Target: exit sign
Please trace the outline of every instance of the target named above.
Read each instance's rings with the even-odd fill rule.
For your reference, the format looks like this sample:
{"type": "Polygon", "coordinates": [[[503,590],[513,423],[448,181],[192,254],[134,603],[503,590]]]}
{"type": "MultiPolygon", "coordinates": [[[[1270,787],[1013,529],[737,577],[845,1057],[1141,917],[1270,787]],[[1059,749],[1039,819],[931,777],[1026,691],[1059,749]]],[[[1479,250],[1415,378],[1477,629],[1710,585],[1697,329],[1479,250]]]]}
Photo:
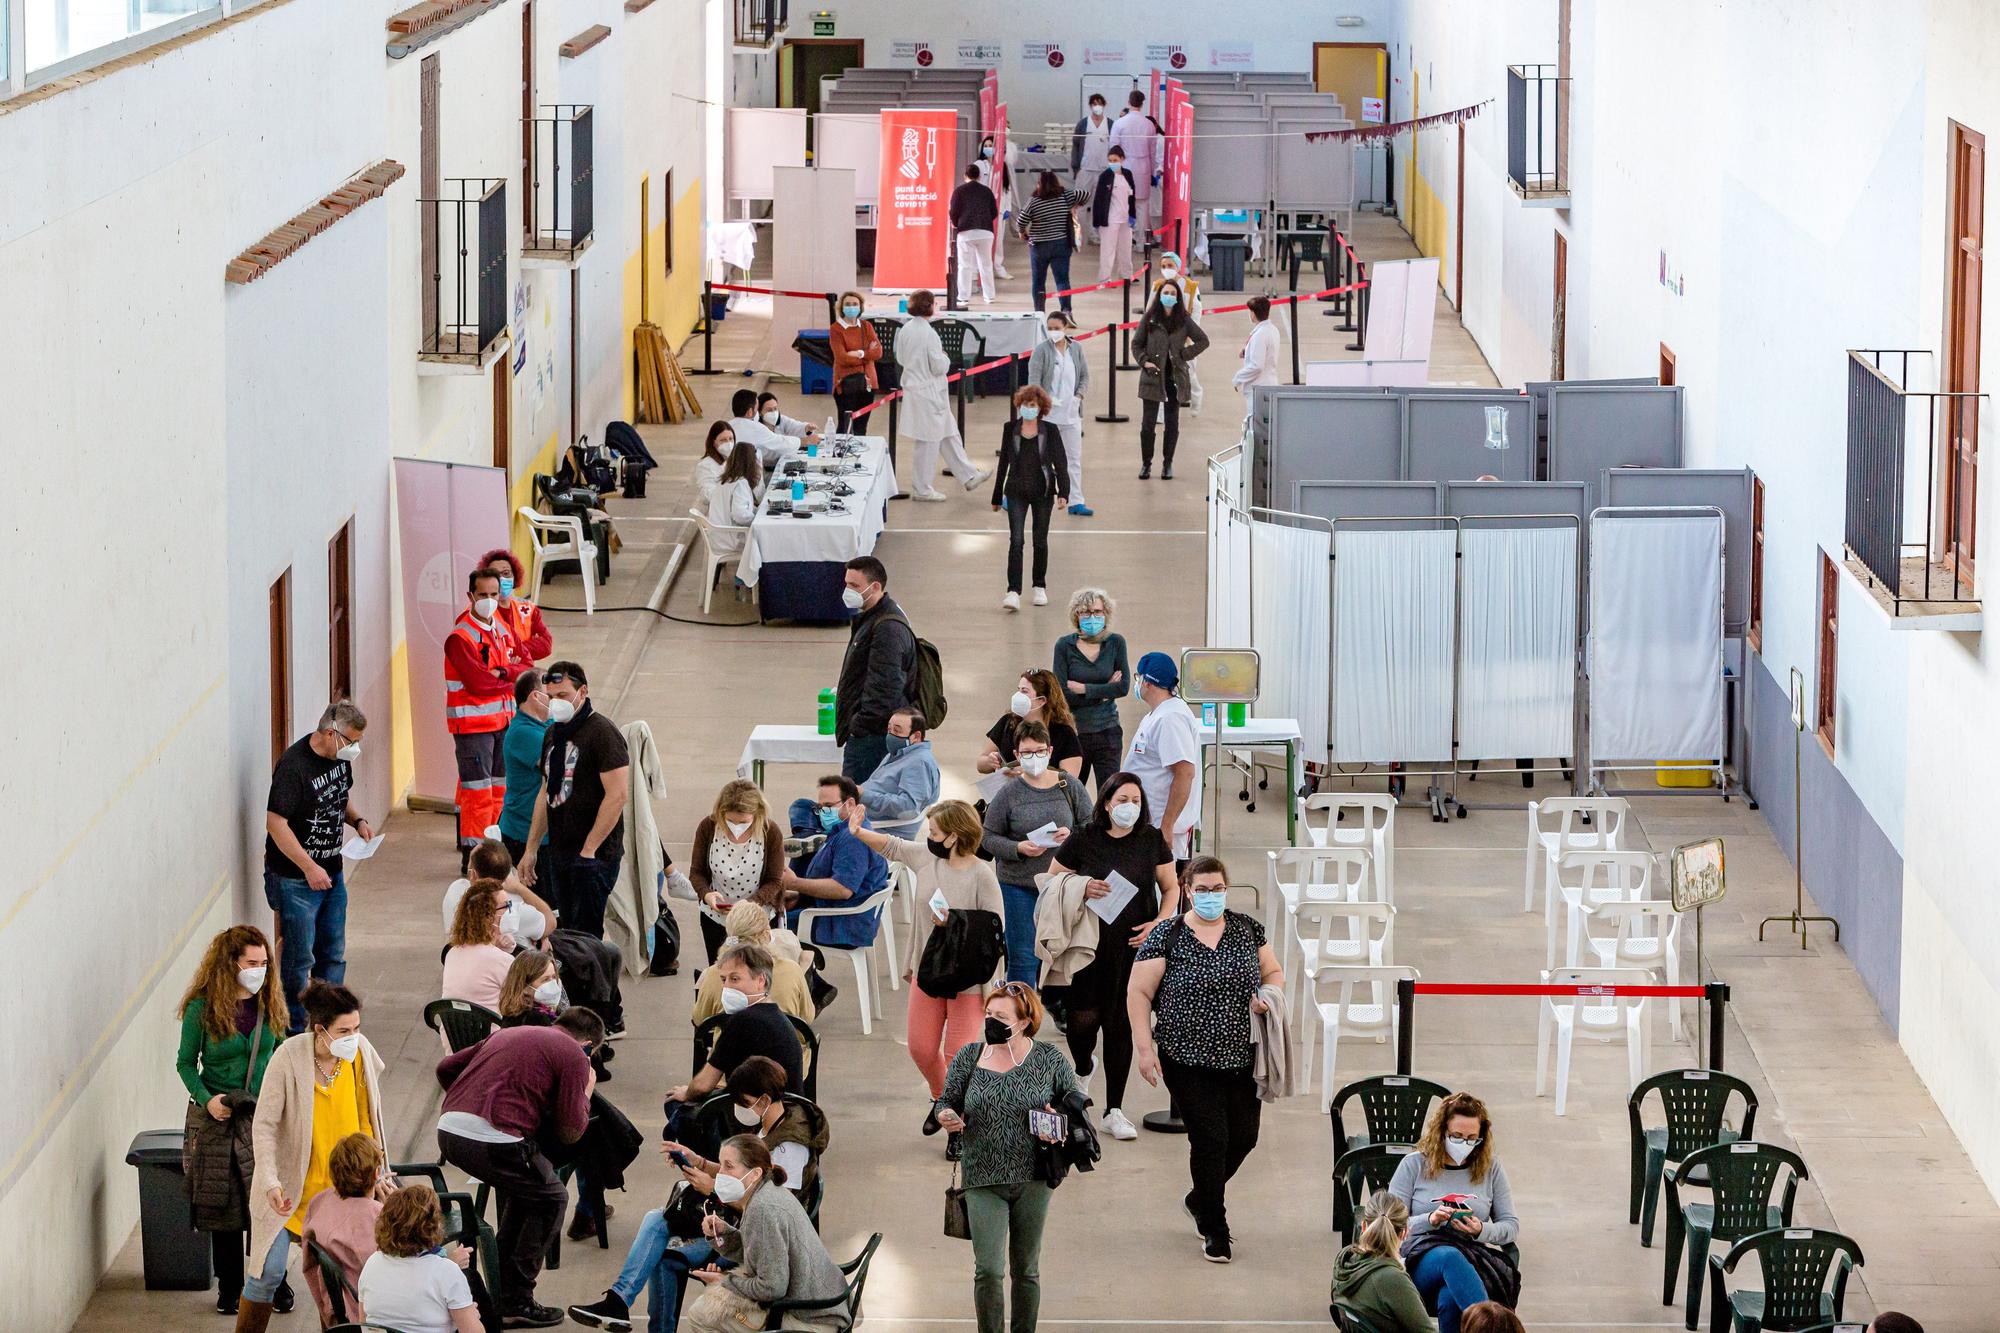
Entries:
{"type": "Polygon", "coordinates": [[[830,37],[835,35],[836,29],[836,15],[830,11],[819,11],[812,16],[813,33],[814,37],[830,37]]]}

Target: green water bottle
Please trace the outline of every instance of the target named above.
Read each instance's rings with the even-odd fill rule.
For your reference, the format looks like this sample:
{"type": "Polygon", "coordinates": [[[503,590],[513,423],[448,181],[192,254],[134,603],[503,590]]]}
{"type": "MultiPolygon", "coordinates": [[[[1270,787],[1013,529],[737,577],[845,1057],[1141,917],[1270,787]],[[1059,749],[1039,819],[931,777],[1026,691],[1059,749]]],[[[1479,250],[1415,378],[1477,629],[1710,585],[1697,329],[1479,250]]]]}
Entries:
{"type": "Polygon", "coordinates": [[[1232,702],[1227,705],[1227,718],[1229,727],[1240,728],[1245,726],[1247,721],[1247,704],[1240,702],[1232,702]]]}
{"type": "Polygon", "coordinates": [[[835,690],[831,688],[822,688],[818,694],[817,732],[821,735],[830,736],[835,734],[836,728],[835,690]]]}

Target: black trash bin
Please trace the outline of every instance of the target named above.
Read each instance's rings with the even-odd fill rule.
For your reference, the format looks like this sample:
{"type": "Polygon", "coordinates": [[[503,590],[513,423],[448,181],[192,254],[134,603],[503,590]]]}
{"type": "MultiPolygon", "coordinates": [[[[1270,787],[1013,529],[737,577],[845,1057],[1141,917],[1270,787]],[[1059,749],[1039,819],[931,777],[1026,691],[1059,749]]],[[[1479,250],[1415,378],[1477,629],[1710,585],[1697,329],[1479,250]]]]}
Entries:
{"type": "Polygon", "coordinates": [[[1244,275],[1249,243],[1248,236],[1211,234],[1208,238],[1208,253],[1211,270],[1210,290],[1215,291],[1241,292],[1244,288],[1244,275]]]}
{"type": "Polygon", "coordinates": [[[206,1290],[213,1282],[209,1234],[194,1229],[191,1209],[184,1178],[182,1157],[184,1130],[175,1128],[143,1132],[135,1137],[125,1161],[138,1168],[145,1287],[149,1290],[206,1290]]]}

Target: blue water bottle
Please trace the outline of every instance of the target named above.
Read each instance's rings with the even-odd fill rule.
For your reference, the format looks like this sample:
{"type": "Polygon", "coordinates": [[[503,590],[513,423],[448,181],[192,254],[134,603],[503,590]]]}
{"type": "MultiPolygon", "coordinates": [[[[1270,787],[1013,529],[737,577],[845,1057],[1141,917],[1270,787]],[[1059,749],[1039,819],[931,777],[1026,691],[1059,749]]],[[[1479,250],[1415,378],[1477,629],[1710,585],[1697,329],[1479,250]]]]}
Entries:
{"type": "Polygon", "coordinates": [[[908,315],[908,302],[906,297],[898,298],[898,314],[908,315]]]}
{"type": "Polygon", "coordinates": [[[804,500],[806,492],[806,485],[802,479],[794,479],[791,484],[791,497],[795,506],[804,500]]]}
{"type": "Polygon", "coordinates": [[[1211,702],[1202,704],[1202,722],[1204,726],[1212,728],[1216,725],[1216,705],[1211,702]]]}

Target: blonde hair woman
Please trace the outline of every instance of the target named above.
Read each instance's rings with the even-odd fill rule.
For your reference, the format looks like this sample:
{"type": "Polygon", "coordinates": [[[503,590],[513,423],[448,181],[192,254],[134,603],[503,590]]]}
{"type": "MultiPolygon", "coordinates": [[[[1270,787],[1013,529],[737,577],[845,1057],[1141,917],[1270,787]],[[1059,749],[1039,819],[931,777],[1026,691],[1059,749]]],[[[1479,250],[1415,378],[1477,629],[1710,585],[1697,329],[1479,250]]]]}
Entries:
{"type": "MultiPolygon", "coordinates": [[[[745,901],[732,906],[726,916],[727,935],[719,953],[725,955],[751,943],[768,949],[772,956],[771,1001],[784,1013],[810,1022],[817,1016],[805,976],[797,958],[796,936],[789,931],[773,931],[767,909],[759,902],[745,901]],[[780,937],[792,945],[790,957],[779,942],[780,937]]],[[[690,1019],[696,1026],[721,1012],[721,968],[711,967],[704,969],[699,980],[690,1019]]]]}
{"type": "Polygon", "coordinates": [[[1058,638],[1053,651],[1053,671],[1061,686],[1059,693],[1071,707],[1083,763],[1077,775],[1098,784],[1099,795],[1107,778],[1120,770],[1125,743],[1116,702],[1131,693],[1133,684],[1126,640],[1108,628],[1115,616],[1115,601],[1103,588],[1085,587],[1072,594],[1068,610],[1075,632],[1058,638]]]}
{"type": "Polygon", "coordinates": [[[1364,1209],[1357,1241],[1338,1253],[1331,1288],[1331,1305],[1341,1314],[1355,1314],[1366,1320],[1368,1327],[1388,1333],[1433,1333],[1435,1325],[1425,1310],[1417,1288],[1403,1268],[1398,1255],[1410,1222],[1408,1210],[1401,1199],[1385,1190],[1373,1193],[1364,1209]]]}
{"type": "Polygon", "coordinates": [[[688,872],[701,904],[700,923],[708,960],[713,964],[727,936],[725,920],[732,906],[751,900],[768,908],[777,904],[780,879],[785,868],[783,831],[772,817],[761,790],[752,782],[738,778],[722,785],[711,812],[696,825],[688,872]]]}
{"type": "MultiPolygon", "coordinates": [[[[1437,1311],[1440,1333],[1457,1333],[1461,1312],[1493,1296],[1512,1299],[1514,1292],[1490,1292],[1482,1269],[1469,1258],[1479,1246],[1497,1250],[1518,1239],[1520,1226],[1505,1171],[1495,1154],[1491,1121],[1485,1104],[1471,1093],[1457,1092],[1438,1102],[1416,1148],[1402,1159],[1387,1189],[1403,1201],[1412,1219],[1402,1253],[1427,1308],[1437,1311]]],[[[1512,1269],[1512,1261],[1497,1254],[1478,1256],[1493,1265],[1512,1269]]]]}

